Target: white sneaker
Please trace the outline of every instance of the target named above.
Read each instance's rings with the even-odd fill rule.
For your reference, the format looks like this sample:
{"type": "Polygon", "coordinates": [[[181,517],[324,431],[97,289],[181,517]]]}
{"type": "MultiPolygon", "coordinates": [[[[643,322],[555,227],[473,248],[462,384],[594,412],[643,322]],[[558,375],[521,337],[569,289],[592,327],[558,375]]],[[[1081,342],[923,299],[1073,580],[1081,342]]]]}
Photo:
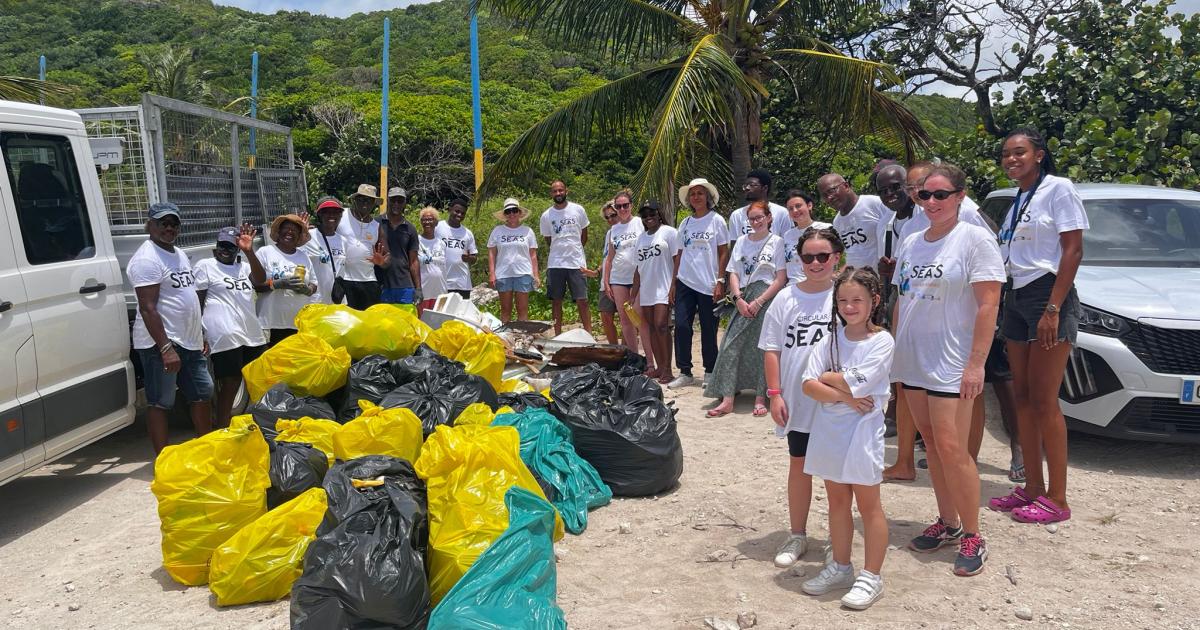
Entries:
{"type": "Polygon", "coordinates": [[[855,581],[850,591],[841,598],[841,604],[845,607],[856,610],[866,610],[883,595],[883,582],[881,577],[869,574],[864,569],[855,581]]]}
{"type": "Polygon", "coordinates": [[[802,590],[809,595],[822,595],[834,590],[847,589],[851,588],[856,580],[852,565],[844,570],[838,570],[836,563],[829,563],[815,578],[805,581],[802,585],[802,590]]]}
{"type": "Polygon", "coordinates": [[[670,389],[676,389],[691,385],[696,381],[692,376],[685,374],[681,374],[675,378],[666,386],[670,389]]]}
{"type": "Polygon", "coordinates": [[[789,568],[797,562],[805,553],[807,546],[807,540],[805,534],[797,535],[793,534],[787,539],[779,549],[774,560],[774,565],[779,568],[784,569],[789,568]]]}

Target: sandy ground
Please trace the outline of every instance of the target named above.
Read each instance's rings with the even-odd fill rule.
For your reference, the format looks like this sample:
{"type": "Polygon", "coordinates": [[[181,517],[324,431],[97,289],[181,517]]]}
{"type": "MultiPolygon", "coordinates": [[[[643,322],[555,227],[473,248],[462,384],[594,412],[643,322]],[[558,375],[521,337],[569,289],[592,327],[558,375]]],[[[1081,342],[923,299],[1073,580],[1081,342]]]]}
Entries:
{"type": "MultiPolygon", "coordinates": [[[[885,597],[867,612],[840,610],[837,593],[815,599],[800,592],[803,577],[773,568],[771,560],[786,531],[786,446],[772,435],[770,420],[750,416],[750,399],[739,398],[737,413],[720,419],[705,419],[703,409],[711,403],[694,387],[667,394],[677,405],[686,466],[679,487],[669,495],[619,501],[592,513],[587,532],[560,542],[559,599],[572,628],[704,628],[708,617],[734,622],[740,613],[753,611],[759,628],[928,627],[1200,628],[1200,544],[1188,536],[1200,527],[1200,448],[1124,442],[1073,434],[1070,456],[1073,518],[1054,533],[983,510],[982,528],[992,554],[985,572],[971,579],[951,575],[954,552],[950,547],[932,555],[913,555],[902,546],[935,516],[932,492],[923,473],[914,484],[887,484],[882,492],[893,544],[884,567],[885,597]],[[1033,621],[1018,620],[1015,612],[1026,606],[1033,621]]],[[[186,588],[173,583],[161,568],[149,446],[140,423],[0,489],[0,625],[16,628],[287,628],[288,601],[219,610],[205,587],[186,588]]],[[[984,498],[1006,491],[1007,450],[990,400],[988,430],[981,455],[984,498]]],[[[818,570],[827,535],[823,491],[819,489],[808,531],[814,543],[797,568],[811,576],[818,570]]],[[[861,537],[856,534],[854,560],[861,564],[861,537]]]]}

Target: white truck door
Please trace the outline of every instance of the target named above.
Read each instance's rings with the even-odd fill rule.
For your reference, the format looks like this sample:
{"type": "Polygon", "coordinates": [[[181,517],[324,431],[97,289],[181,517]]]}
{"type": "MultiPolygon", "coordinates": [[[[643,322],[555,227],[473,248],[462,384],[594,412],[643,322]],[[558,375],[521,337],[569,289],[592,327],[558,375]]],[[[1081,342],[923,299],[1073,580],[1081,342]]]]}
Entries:
{"type": "Polygon", "coordinates": [[[37,383],[44,419],[45,458],[52,459],[132,422],[132,375],[129,360],[129,334],[119,267],[116,261],[82,124],[76,129],[51,129],[44,132],[0,131],[0,150],[7,170],[0,187],[8,205],[16,209],[16,223],[11,232],[25,290],[36,350],[37,383]]]}
{"type": "MultiPolygon", "coordinates": [[[[13,242],[6,237],[0,239],[0,483],[22,472],[27,465],[23,453],[27,448],[27,438],[36,440],[36,449],[42,449],[40,437],[29,434],[24,420],[20,398],[36,399],[36,364],[20,366],[18,357],[22,353],[32,357],[32,331],[25,291],[17,265],[13,242]]],[[[11,235],[11,207],[0,201],[0,232],[11,235]]],[[[41,450],[38,457],[32,458],[40,462],[45,453],[41,450]]]]}

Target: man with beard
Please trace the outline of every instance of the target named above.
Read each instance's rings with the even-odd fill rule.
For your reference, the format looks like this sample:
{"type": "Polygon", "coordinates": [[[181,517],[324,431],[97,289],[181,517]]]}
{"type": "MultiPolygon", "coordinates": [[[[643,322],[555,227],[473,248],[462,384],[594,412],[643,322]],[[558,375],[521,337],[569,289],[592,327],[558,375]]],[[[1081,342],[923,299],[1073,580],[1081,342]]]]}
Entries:
{"type": "Polygon", "coordinates": [[[818,192],[827,204],[838,212],[832,223],[844,242],[846,265],[857,267],[876,267],[880,254],[878,239],[878,230],[881,220],[890,215],[891,211],[885,207],[879,197],[872,195],[858,195],[844,177],[836,173],[829,173],[818,179],[818,192]]]}
{"type": "Polygon", "coordinates": [[[404,217],[407,201],[407,193],[402,187],[391,187],[388,192],[387,214],[379,219],[380,231],[380,240],[386,249],[387,259],[376,263],[376,272],[381,284],[381,302],[393,304],[419,304],[416,288],[420,286],[420,271],[417,253],[419,245],[417,229],[404,217]]]}
{"type": "Polygon", "coordinates": [[[568,200],[568,190],[564,182],[556,180],[550,185],[550,193],[553,203],[542,215],[540,221],[540,234],[546,238],[549,249],[547,264],[547,297],[551,300],[555,334],[561,334],[563,321],[562,302],[568,285],[579,312],[580,320],[585,331],[591,333],[591,324],[586,281],[581,270],[586,268],[585,250],[589,220],[583,207],[568,200]]]}
{"type": "Polygon", "coordinates": [[[770,232],[782,237],[792,225],[786,208],[770,201],[772,178],[768,172],[762,169],[754,169],[748,173],[743,186],[744,193],[747,204],[731,213],[728,223],[729,234],[734,241],[752,231],[751,227],[747,219],[747,210],[750,204],[756,201],[767,201],[770,210],[771,220],[770,232]]]}

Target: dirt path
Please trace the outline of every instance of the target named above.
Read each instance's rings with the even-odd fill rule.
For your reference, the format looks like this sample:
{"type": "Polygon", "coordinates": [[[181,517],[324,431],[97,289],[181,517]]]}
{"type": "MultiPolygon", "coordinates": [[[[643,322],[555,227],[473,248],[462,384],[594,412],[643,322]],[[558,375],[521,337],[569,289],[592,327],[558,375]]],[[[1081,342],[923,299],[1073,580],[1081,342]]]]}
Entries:
{"type": "MultiPolygon", "coordinates": [[[[718,420],[702,417],[708,402],[695,387],[667,395],[677,403],[686,465],[679,489],[667,496],[619,501],[592,513],[587,533],[560,542],[559,599],[572,628],[702,628],[708,616],[734,621],[740,612],[754,612],[759,628],[902,627],[1200,628],[1200,548],[1189,535],[1200,530],[1200,448],[1135,443],[1072,435],[1071,471],[1073,519],[1053,533],[984,510],[982,524],[992,554],[986,571],[973,579],[951,575],[952,549],[921,557],[900,549],[890,551],[884,569],[886,596],[866,613],[840,610],[835,594],[815,599],[798,591],[803,578],[774,569],[770,560],[785,534],[786,445],[771,435],[769,419],[750,417],[748,399],[739,399],[737,413],[718,420]],[[1031,623],[1015,616],[1023,606],[1033,615],[1031,623]]],[[[187,589],[173,583],[161,569],[155,500],[149,490],[149,449],[140,423],[55,464],[0,488],[0,625],[17,628],[287,628],[288,602],[216,609],[206,588],[187,589]]],[[[893,545],[900,547],[935,515],[927,478],[921,475],[915,484],[887,484],[883,494],[893,545]]],[[[1007,451],[990,419],[981,457],[985,498],[1006,490],[1007,451]]],[[[823,493],[819,488],[809,531],[816,544],[798,566],[810,575],[819,570],[820,548],[827,539],[823,493]]],[[[861,563],[861,539],[856,536],[854,558],[861,563]]]]}

